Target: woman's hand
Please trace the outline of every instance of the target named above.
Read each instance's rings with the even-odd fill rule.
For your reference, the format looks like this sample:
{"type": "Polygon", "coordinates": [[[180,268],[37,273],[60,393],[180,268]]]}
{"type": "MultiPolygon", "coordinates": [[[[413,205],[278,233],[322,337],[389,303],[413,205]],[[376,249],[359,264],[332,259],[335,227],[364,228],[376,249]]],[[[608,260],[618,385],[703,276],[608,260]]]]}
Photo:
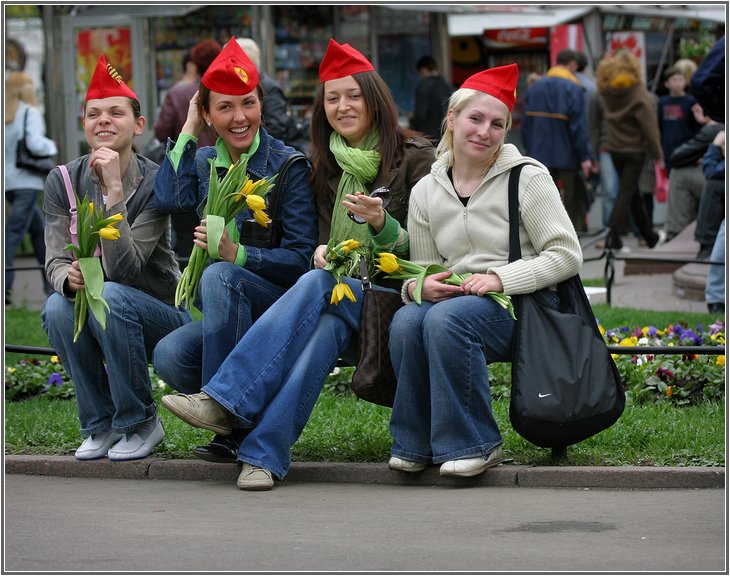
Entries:
{"type": "Polygon", "coordinates": [[[313,261],[316,269],[320,269],[324,267],[327,263],[326,259],[327,249],[327,245],[320,245],[315,249],[313,261]]]}
{"type": "Polygon", "coordinates": [[[79,263],[78,261],[73,261],[67,270],[67,283],[69,291],[74,293],[84,288],[84,282],[79,263]]]}
{"type": "MultiPolygon", "coordinates": [[[[230,237],[228,229],[224,229],[218,247],[218,252],[221,260],[227,261],[231,263],[235,262],[237,256],[238,244],[233,242],[230,237]]],[[[201,220],[201,223],[194,230],[194,244],[207,252],[208,250],[207,225],[206,220],[201,220]]]]}
{"type": "Polygon", "coordinates": [[[186,120],[181,130],[181,133],[191,135],[197,138],[202,130],[204,121],[200,113],[199,100],[200,102],[199,91],[196,91],[189,103],[188,111],[186,120]]]}
{"type": "Polygon", "coordinates": [[[116,151],[106,147],[101,147],[91,152],[89,159],[89,167],[93,169],[100,181],[103,195],[107,196],[107,202],[110,207],[124,199],[119,159],[119,155],[116,151]]]}
{"type": "MultiPolygon", "coordinates": [[[[430,275],[425,278],[422,290],[422,301],[439,302],[462,294],[462,287],[450,285],[441,282],[453,274],[449,271],[445,271],[430,275]]],[[[412,299],[416,283],[412,282],[408,287],[409,293],[412,299]]]]}
{"type": "Polygon", "coordinates": [[[478,273],[472,275],[463,282],[461,287],[460,287],[464,294],[471,295],[483,296],[488,292],[503,292],[503,286],[501,280],[497,274],[488,274],[478,273]]]}
{"type": "Polygon", "coordinates": [[[372,197],[360,192],[353,194],[347,194],[343,202],[343,206],[351,213],[358,216],[367,222],[377,233],[381,232],[385,224],[385,212],[382,199],[378,197],[372,197]]]}

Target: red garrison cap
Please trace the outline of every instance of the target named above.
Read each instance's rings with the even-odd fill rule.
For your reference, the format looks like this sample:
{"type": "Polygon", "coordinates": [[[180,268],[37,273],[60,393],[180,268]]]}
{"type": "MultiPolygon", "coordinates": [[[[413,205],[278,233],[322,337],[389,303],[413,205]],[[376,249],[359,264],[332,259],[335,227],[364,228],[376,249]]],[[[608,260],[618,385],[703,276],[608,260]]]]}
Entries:
{"type": "Polygon", "coordinates": [[[512,113],[516,100],[516,90],[519,74],[518,65],[513,63],[508,65],[493,68],[482,71],[471,76],[462,84],[461,88],[468,88],[480,91],[495,97],[505,104],[512,113]]]}
{"type": "Polygon", "coordinates": [[[235,38],[231,38],[208,68],[202,78],[203,85],[212,91],[228,95],[244,95],[250,93],[258,86],[259,76],[256,66],[236,41],[235,38]]]}
{"type": "Polygon", "coordinates": [[[359,72],[374,71],[374,68],[368,59],[347,43],[340,45],[334,39],[330,38],[326,52],[321,62],[319,70],[320,82],[323,83],[330,80],[346,77],[359,72]]]}
{"type": "Polygon", "coordinates": [[[86,93],[86,102],[93,99],[101,99],[120,96],[134,99],[139,101],[138,97],[127,85],[121,76],[107,61],[103,53],[101,54],[86,93]]]}

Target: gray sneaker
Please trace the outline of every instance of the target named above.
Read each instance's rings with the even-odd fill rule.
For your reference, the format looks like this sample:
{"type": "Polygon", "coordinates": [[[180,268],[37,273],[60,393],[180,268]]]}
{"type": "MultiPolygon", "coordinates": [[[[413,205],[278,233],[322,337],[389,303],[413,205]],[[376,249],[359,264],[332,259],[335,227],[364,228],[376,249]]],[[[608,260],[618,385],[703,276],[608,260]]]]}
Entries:
{"type": "Polygon", "coordinates": [[[260,467],[246,463],[244,463],[241,472],[237,481],[237,485],[241,490],[258,491],[272,490],[274,483],[271,472],[260,467]]]}
{"type": "Polygon", "coordinates": [[[125,435],[115,444],[108,451],[108,458],[113,461],[121,461],[142,459],[147,457],[163,440],[165,435],[163,426],[157,415],[155,418],[144,423],[140,428],[125,435]]]}
{"type": "Polygon", "coordinates": [[[187,423],[195,427],[207,429],[223,436],[228,436],[232,433],[233,416],[218,403],[203,392],[188,395],[180,393],[162,396],[162,403],[168,410],[187,423]]]}
{"type": "Polygon", "coordinates": [[[125,435],[113,433],[110,429],[103,432],[91,435],[84,440],[75,453],[75,457],[80,460],[92,460],[101,458],[107,456],[108,449],[120,440],[125,435]]]}

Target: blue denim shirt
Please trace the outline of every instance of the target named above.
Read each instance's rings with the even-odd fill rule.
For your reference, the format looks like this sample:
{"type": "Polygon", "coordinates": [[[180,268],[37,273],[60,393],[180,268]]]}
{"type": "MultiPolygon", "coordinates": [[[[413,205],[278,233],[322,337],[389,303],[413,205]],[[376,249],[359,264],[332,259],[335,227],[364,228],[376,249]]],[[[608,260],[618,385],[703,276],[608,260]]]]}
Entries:
{"type": "MultiPolygon", "coordinates": [[[[242,233],[242,241],[247,251],[246,268],[277,285],[288,288],[309,268],[310,260],[317,245],[317,219],[314,194],[310,182],[311,166],[308,161],[301,160],[294,163],[278,185],[281,195],[279,215],[269,214],[272,219],[277,218],[270,226],[281,226],[282,234],[279,246],[271,249],[247,245],[242,233]]],[[[172,214],[194,211],[201,215],[208,195],[210,176],[210,159],[216,156],[216,147],[204,147],[197,149],[195,141],[189,141],[185,147],[176,172],[168,156],[173,143],[168,141],[167,154],[158,172],[155,187],[156,206],[159,211],[172,214]]],[[[259,148],[249,160],[247,170],[250,177],[256,180],[277,174],[283,163],[296,151],[271,136],[261,127],[259,148]]],[[[254,216],[246,208],[236,218],[239,234],[243,232],[245,222],[254,216]]]]}

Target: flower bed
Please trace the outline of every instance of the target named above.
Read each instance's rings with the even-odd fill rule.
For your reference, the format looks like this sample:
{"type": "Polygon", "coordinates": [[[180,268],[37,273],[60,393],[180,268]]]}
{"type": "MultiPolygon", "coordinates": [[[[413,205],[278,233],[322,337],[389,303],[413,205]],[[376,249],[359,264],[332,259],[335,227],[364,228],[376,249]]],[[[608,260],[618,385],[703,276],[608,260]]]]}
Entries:
{"type": "MultiPolygon", "coordinates": [[[[638,404],[649,402],[666,402],[676,405],[685,405],[705,400],[717,400],[725,398],[725,355],[680,354],[619,354],[613,355],[631,403],[638,404]]],[[[637,327],[620,327],[607,330],[600,327],[608,346],[725,346],[725,322],[717,321],[706,328],[700,324],[692,328],[684,324],[674,324],[662,329],[653,326],[637,327]]],[[[10,401],[43,394],[56,398],[73,398],[73,385],[56,355],[46,359],[27,358],[5,368],[5,398],[10,401]]],[[[490,365],[491,395],[496,398],[509,396],[511,369],[509,362],[490,365]]],[[[331,374],[326,386],[338,392],[348,392],[352,368],[340,368],[331,374]]]]}

